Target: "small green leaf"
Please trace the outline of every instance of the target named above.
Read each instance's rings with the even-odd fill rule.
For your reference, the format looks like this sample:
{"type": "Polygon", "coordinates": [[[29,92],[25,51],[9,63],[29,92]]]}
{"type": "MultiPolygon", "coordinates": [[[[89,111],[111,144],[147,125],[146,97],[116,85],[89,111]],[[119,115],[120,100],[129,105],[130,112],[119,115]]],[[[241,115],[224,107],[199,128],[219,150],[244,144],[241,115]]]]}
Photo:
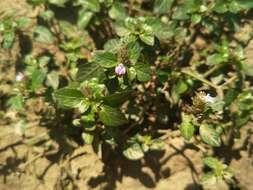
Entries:
{"type": "Polygon", "coordinates": [[[90,133],[86,132],[83,132],[82,134],[82,138],[85,143],[88,144],[92,144],[92,143],[94,139],[94,135],[90,133]]]}
{"type": "Polygon", "coordinates": [[[203,17],[199,14],[195,14],[191,16],[191,20],[192,24],[196,25],[196,24],[200,23],[200,22],[202,18],[203,17]]]}
{"type": "Polygon", "coordinates": [[[135,79],[137,74],[135,68],[134,67],[130,67],[128,70],[128,72],[127,72],[129,80],[132,81],[135,79]]]}
{"type": "Polygon", "coordinates": [[[105,77],[105,75],[102,67],[99,65],[95,63],[87,63],[80,65],[78,69],[77,76],[77,80],[80,82],[84,82],[82,81],[89,80],[95,78],[99,79],[99,81],[102,81],[105,77]]]}
{"type": "Polygon", "coordinates": [[[150,32],[145,32],[142,34],[140,34],[140,38],[142,41],[148,45],[153,46],[155,41],[154,34],[150,32]]]}
{"type": "Polygon", "coordinates": [[[115,2],[109,11],[109,15],[112,19],[119,20],[124,20],[127,16],[127,12],[125,8],[123,7],[121,3],[117,2],[115,2]]]}
{"type": "Polygon", "coordinates": [[[92,18],[93,14],[93,12],[90,12],[84,9],[80,10],[78,13],[78,17],[77,24],[79,28],[86,28],[86,27],[89,23],[92,18]]]}
{"type": "Polygon", "coordinates": [[[217,65],[222,63],[227,60],[226,59],[226,58],[223,57],[222,54],[214,54],[212,55],[207,57],[207,64],[210,65],[217,65]]]}
{"type": "Polygon", "coordinates": [[[244,63],[240,66],[242,67],[242,71],[247,75],[251,77],[253,77],[253,66],[246,63],[244,63]]]}
{"type": "Polygon", "coordinates": [[[43,84],[44,81],[46,77],[46,75],[45,71],[44,71],[40,69],[36,69],[34,70],[33,71],[31,77],[31,90],[35,91],[39,89],[43,84]]]}
{"type": "Polygon", "coordinates": [[[175,0],[155,0],[154,8],[154,12],[162,14],[167,12],[171,7],[174,1],[175,0]]]}
{"type": "Polygon", "coordinates": [[[55,95],[56,99],[61,107],[72,108],[78,107],[79,104],[84,100],[84,96],[80,90],[75,89],[67,87],[60,89],[55,92],[55,95]]]}
{"type": "Polygon", "coordinates": [[[64,4],[70,0],[49,0],[49,3],[56,5],[60,7],[64,7],[64,4]]]}
{"type": "Polygon", "coordinates": [[[46,11],[45,11],[39,14],[41,15],[38,15],[46,21],[48,21],[54,17],[54,12],[52,10],[48,10],[46,11]]]}
{"type": "Polygon", "coordinates": [[[200,130],[199,130],[201,138],[204,142],[214,147],[219,147],[221,144],[221,140],[219,134],[213,127],[213,126],[207,124],[203,124],[200,126],[200,130]]]}
{"type": "Polygon", "coordinates": [[[99,12],[101,7],[100,6],[99,0],[76,0],[78,1],[74,4],[76,5],[80,5],[84,8],[94,12],[99,12]]]}
{"type": "Polygon", "coordinates": [[[35,40],[42,43],[45,43],[49,44],[53,43],[54,38],[52,34],[49,30],[49,29],[43,26],[38,26],[35,30],[34,32],[35,40]]]}
{"type": "Polygon", "coordinates": [[[186,82],[183,80],[179,80],[177,84],[176,83],[175,92],[179,95],[180,95],[184,93],[188,90],[188,86],[186,82]]]}
{"type": "Polygon", "coordinates": [[[120,45],[121,47],[120,40],[118,39],[113,39],[109,40],[105,43],[104,48],[105,50],[110,52],[113,53],[117,53],[118,49],[119,51],[120,45]]]}
{"type": "Polygon", "coordinates": [[[152,140],[151,144],[149,148],[151,149],[149,150],[162,150],[164,148],[165,144],[165,142],[163,140],[159,139],[156,139],[152,140]]]}
{"type": "Polygon", "coordinates": [[[203,161],[205,162],[203,163],[209,167],[210,168],[215,169],[218,167],[216,166],[220,164],[219,160],[213,157],[205,157],[203,161]]]}
{"type": "Polygon", "coordinates": [[[22,110],[24,107],[24,99],[22,95],[17,95],[12,97],[8,100],[7,104],[13,108],[17,110],[22,110]]]}
{"type": "Polygon", "coordinates": [[[101,51],[97,51],[96,53],[95,51],[93,58],[94,62],[98,64],[103,67],[107,68],[111,68],[116,66],[117,64],[117,56],[110,52],[101,51]]]}
{"type": "Polygon", "coordinates": [[[122,104],[124,102],[130,98],[131,96],[132,91],[130,90],[125,90],[127,91],[117,92],[115,93],[104,97],[103,99],[108,105],[112,105],[113,106],[122,104]]]}
{"type": "Polygon", "coordinates": [[[218,100],[212,103],[207,104],[210,106],[214,113],[215,112],[219,112],[223,111],[224,105],[225,107],[225,102],[221,100],[218,100]]]}
{"type": "Polygon", "coordinates": [[[27,27],[32,21],[30,18],[24,17],[20,17],[22,18],[19,18],[16,22],[18,28],[22,29],[23,27],[27,27]]]}
{"type": "Polygon", "coordinates": [[[3,42],[3,48],[7,49],[11,48],[14,42],[15,36],[15,32],[13,31],[7,31],[9,32],[5,32],[3,36],[4,41],[3,42]]]}
{"type": "Polygon", "coordinates": [[[53,71],[47,75],[47,85],[52,87],[53,89],[57,89],[59,85],[59,74],[55,71],[53,71]]]}
{"type": "Polygon", "coordinates": [[[99,113],[99,117],[102,122],[106,125],[109,126],[114,127],[126,124],[127,122],[127,121],[124,115],[119,109],[111,107],[106,105],[102,105],[101,107],[101,111],[99,113]]]}
{"type": "Polygon", "coordinates": [[[133,41],[129,43],[127,47],[128,49],[128,53],[130,61],[134,64],[137,62],[140,56],[141,51],[141,47],[139,43],[137,42],[139,41],[133,41]]]}
{"type": "Polygon", "coordinates": [[[183,114],[182,122],[179,127],[181,134],[186,140],[190,140],[193,136],[195,131],[195,128],[193,124],[192,123],[192,117],[188,115],[183,114]]]}
{"type": "Polygon", "coordinates": [[[144,158],[144,154],[141,146],[137,143],[136,143],[132,145],[123,151],[123,155],[127,158],[131,160],[138,160],[142,158],[143,156],[144,158]]]}
{"type": "Polygon", "coordinates": [[[138,64],[134,66],[135,70],[136,70],[137,78],[138,80],[142,82],[146,82],[150,80],[151,78],[152,71],[151,70],[150,65],[146,64],[138,64]]]}
{"type": "Polygon", "coordinates": [[[237,0],[238,3],[240,7],[244,8],[245,9],[249,9],[253,8],[253,1],[251,0],[237,0]]]}

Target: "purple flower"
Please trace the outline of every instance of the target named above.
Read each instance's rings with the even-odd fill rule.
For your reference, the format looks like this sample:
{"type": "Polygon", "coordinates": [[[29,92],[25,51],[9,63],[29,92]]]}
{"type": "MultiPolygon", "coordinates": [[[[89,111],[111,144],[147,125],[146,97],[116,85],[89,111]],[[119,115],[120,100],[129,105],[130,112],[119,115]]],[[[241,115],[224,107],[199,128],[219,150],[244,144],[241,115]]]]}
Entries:
{"type": "Polygon", "coordinates": [[[125,75],[126,71],[126,67],[122,64],[119,64],[116,68],[115,66],[115,72],[118,76],[122,76],[125,75]]]}

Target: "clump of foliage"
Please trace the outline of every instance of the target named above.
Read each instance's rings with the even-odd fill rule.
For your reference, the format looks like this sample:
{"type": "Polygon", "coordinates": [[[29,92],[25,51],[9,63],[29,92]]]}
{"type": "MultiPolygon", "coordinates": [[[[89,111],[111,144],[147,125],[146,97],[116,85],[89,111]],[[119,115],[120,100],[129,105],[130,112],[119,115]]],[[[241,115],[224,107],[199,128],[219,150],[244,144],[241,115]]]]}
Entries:
{"type": "Polygon", "coordinates": [[[147,0],[131,0],[127,1],[113,0],[29,0],[30,5],[38,11],[30,17],[11,14],[1,16],[0,27],[2,56],[1,61],[2,72],[15,64],[15,77],[6,79],[5,73],[1,73],[1,95],[9,99],[0,101],[6,111],[10,108],[16,110],[25,125],[35,118],[50,129],[50,124],[61,123],[67,134],[82,143],[93,145],[95,151],[101,153],[102,144],[108,144],[128,158],[134,160],[142,158],[147,151],[160,149],[173,132],[179,130],[186,141],[201,148],[205,157],[204,161],[213,171],[204,176],[203,181],[215,181],[219,179],[231,181],[234,175],[230,168],[211,156],[213,147],[228,146],[240,133],[240,128],[250,121],[253,110],[253,89],[252,85],[253,67],[245,63],[244,48],[251,38],[251,34],[241,40],[235,36],[245,24],[249,23],[248,16],[253,5],[251,0],[147,0]],[[13,59],[12,49],[19,47],[19,54],[13,59]],[[31,119],[30,112],[36,115],[31,119]],[[11,87],[6,92],[6,85],[11,87]]]}

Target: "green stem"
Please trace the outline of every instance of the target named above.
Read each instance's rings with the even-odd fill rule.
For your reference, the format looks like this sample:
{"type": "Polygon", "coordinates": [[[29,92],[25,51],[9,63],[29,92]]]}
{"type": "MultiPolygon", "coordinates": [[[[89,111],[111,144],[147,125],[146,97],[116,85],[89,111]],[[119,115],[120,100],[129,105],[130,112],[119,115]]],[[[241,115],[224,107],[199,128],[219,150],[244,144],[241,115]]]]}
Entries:
{"type": "Polygon", "coordinates": [[[182,69],[182,73],[183,73],[196,79],[214,88],[215,89],[219,89],[219,86],[216,85],[212,83],[206,79],[204,78],[199,74],[193,71],[183,70],[182,69]]]}

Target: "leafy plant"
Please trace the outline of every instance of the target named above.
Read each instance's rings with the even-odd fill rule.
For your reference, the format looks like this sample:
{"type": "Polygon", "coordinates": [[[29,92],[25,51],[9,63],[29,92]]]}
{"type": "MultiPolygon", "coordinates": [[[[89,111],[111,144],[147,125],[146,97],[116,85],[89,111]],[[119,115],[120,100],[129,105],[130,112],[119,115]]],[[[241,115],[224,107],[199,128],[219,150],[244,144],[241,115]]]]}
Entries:
{"type": "MultiPolygon", "coordinates": [[[[239,134],[242,127],[252,120],[253,107],[252,66],[246,63],[244,48],[248,41],[236,40],[234,35],[240,32],[240,28],[247,22],[253,5],[250,0],[219,0],[215,1],[193,0],[176,1],[172,0],[137,1],[103,0],[29,0],[30,5],[40,10],[35,15],[24,17],[9,15],[0,18],[0,40],[3,54],[8,55],[14,48],[14,44],[19,42],[21,48],[15,60],[11,60],[9,56],[1,58],[1,64],[5,64],[8,68],[16,64],[15,75],[11,80],[2,78],[1,84],[10,84],[11,88],[7,93],[1,89],[1,93],[8,97],[4,104],[8,109],[13,109],[20,113],[19,118],[29,121],[29,114],[25,114],[23,110],[34,110],[31,101],[39,101],[42,105],[35,114],[43,122],[58,122],[68,118],[68,122],[64,123],[70,132],[69,136],[75,133],[74,140],[82,139],[83,144],[91,144],[97,153],[102,144],[108,144],[116,151],[120,151],[127,159],[136,160],[143,158],[148,151],[161,150],[171,133],[178,130],[186,141],[209,152],[213,148],[224,146],[239,134]],[[22,41],[27,36],[31,42],[31,47],[26,47],[27,43],[22,41]],[[62,15],[69,14],[69,19],[59,16],[57,9],[62,10],[62,15]]],[[[220,179],[230,179],[234,176],[229,167],[213,157],[205,157],[204,162],[212,171],[203,177],[203,181],[216,181],[220,179]]]]}

